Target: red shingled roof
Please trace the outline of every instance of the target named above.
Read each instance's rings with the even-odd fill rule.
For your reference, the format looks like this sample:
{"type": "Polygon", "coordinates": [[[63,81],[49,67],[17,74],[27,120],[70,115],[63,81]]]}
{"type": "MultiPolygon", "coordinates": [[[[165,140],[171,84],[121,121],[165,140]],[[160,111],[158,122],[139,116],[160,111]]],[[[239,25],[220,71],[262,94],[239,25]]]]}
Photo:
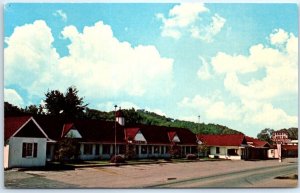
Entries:
{"type": "Polygon", "coordinates": [[[260,139],[256,139],[248,136],[245,136],[246,140],[248,144],[253,146],[257,148],[268,147],[270,147],[270,144],[268,142],[259,140],[260,139]]]}
{"type": "Polygon", "coordinates": [[[134,140],[135,136],[136,136],[140,129],[138,128],[126,128],[124,129],[125,135],[125,139],[126,141],[130,140],[134,140]]]}
{"type": "Polygon", "coordinates": [[[208,146],[240,146],[243,144],[247,145],[245,138],[246,137],[242,134],[232,134],[216,135],[212,135],[198,134],[197,136],[198,140],[199,140],[204,143],[208,146]]]}
{"type": "Polygon", "coordinates": [[[30,116],[21,116],[19,117],[5,117],[4,122],[4,140],[6,141],[8,139],[22,126],[32,117],[30,116]]]}

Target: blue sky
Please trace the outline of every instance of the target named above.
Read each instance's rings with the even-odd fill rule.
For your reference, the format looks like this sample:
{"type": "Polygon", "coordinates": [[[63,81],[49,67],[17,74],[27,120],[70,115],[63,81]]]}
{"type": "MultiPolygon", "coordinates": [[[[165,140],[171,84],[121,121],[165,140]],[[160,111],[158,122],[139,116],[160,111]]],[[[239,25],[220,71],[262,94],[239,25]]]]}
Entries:
{"type": "Polygon", "coordinates": [[[200,114],[200,122],[223,124],[253,137],[265,127],[276,129],[298,126],[298,9],[296,4],[205,4],[201,3],[167,4],[45,4],[17,4],[6,4],[4,10],[4,96],[5,100],[22,107],[32,104],[40,104],[44,98],[44,94],[49,89],[58,89],[64,92],[68,86],[75,85],[79,90],[79,95],[84,97],[90,108],[108,111],[113,110],[114,104],[126,108],[146,109],[170,117],[197,122],[200,114]]]}

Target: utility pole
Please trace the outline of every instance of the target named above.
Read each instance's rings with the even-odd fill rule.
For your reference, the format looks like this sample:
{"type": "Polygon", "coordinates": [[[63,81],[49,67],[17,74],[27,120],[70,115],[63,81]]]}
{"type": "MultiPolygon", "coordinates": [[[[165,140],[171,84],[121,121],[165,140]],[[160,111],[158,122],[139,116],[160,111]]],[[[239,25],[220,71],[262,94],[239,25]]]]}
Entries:
{"type": "Polygon", "coordinates": [[[114,161],[116,162],[116,149],[117,151],[116,146],[116,120],[117,122],[116,117],[116,111],[117,105],[113,106],[115,107],[115,146],[114,151],[115,159],[114,157],[115,160],[114,161]]]}

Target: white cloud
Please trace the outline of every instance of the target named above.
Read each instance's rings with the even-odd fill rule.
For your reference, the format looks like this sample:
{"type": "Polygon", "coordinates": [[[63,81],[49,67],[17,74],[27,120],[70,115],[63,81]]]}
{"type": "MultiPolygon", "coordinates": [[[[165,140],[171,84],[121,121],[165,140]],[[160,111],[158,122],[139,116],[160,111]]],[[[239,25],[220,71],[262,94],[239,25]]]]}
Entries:
{"type": "MultiPolygon", "coordinates": [[[[178,105],[182,108],[193,109],[203,109],[201,113],[205,115],[207,119],[215,121],[219,120],[238,121],[243,125],[247,125],[263,127],[269,127],[275,129],[279,129],[285,127],[292,127],[297,126],[298,122],[297,116],[288,114],[285,110],[275,106],[272,101],[281,97],[290,96],[297,96],[298,92],[298,38],[291,33],[288,33],[280,29],[274,31],[269,37],[270,45],[257,44],[250,47],[249,51],[249,55],[231,55],[221,52],[217,53],[211,60],[211,66],[213,67],[213,73],[217,76],[224,75],[224,88],[229,91],[232,98],[226,97],[227,101],[230,99],[231,101],[227,102],[219,98],[211,97],[202,97],[197,95],[192,98],[185,97],[178,105]],[[249,79],[246,78],[245,82],[244,76],[253,77],[249,79]]],[[[205,76],[206,69],[203,65],[198,72],[198,77],[200,73],[205,76]]]]}
{"type": "Polygon", "coordinates": [[[8,89],[4,88],[4,101],[9,102],[11,104],[15,105],[19,107],[22,107],[24,104],[24,102],[21,96],[13,89],[8,89]]]}
{"type": "Polygon", "coordinates": [[[295,128],[298,124],[298,117],[296,116],[291,116],[286,113],[286,112],[279,108],[274,108],[272,104],[266,103],[268,104],[260,104],[260,109],[254,113],[252,113],[248,112],[245,116],[245,120],[243,120],[247,123],[256,124],[262,125],[261,126],[277,129],[285,128],[295,126],[295,128]]]}
{"type": "Polygon", "coordinates": [[[219,98],[213,95],[209,96],[203,97],[199,95],[195,95],[194,97],[184,97],[178,104],[179,107],[195,114],[194,116],[183,116],[178,119],[182,120],[198,122],[197,113],[201,115],[201,120],[205,120],[207,122],[219,123],[223,121],[238,122],[239,125],[244,125],[244,127],[249,128],[249,126],[259,127],[261,129],[265,127],[276,129],[291,127],[296,127],[298,124],[298,116],[289,115],[282,109],[276,108],[270,103],[263,103],[259,101],[247,100],[230,102],[226,103],[222,98],[219,98]]]}
{"type": "Polygon", "coordinates": [[[219,33],[223,27],[226,21],[226,19],[222,17],[217,14],[215,14],[212,18],[212,19],[211,23],[207,26],[203,27],[195,26],[193,26],[190,28],[191,36],[197,39],[199,39],[203,40],[207,42],[211,42],[213,41],[213,37],[219,33]]]}
{"type": "Polygon", "coordinates": [[[103,22],[98,22],[93,26],[84,28],[83,33],[79,33],[74,26],[65,27],[62,33],[64,38],[70,39],[71,43],[68,47],[70,55],[62,58],[59,63],[59,68],[63,75],[71,77],[75,84],[82,88],[83,92],[90,96],[95,94],[105,96],[110,96],[122,92],[132,96],[140,96],[159,93],[168,93],[172,87],[172,71],[173,59],[161,57],[157,49],[153,46],[148,46],[140,45],[133,47],[127,42],[121,42],[114,37],[110,26],[103,24],[103,22]],[[98,91],[90,88],[99,88],[98,91]],[[82,79],[83,76],[87,78],[82,79]]]}
{"type": "Polygon", "coordinates": [[[209,13],[211,11],[202,3],[182,3],[182,4],[174,6],[169,12],[167,17],[160,13],[155,16],[162,21],[163,25],[161,28],[162,30],[161,35],[165,37],[171,37],[175,39],[179,39],[183,33],[190,33],[191,37],[202,40],[208,42],[213,41],[213,37],[219,33],[223,27],[226,20],[217,14],[210,17],[211,21],[210,23],[206,24],[208,22],[206,18],[201,18],[200,15],[205,13],[209,13]]]}
{"type": "Polygon", "coordinates": [[[62,21],[66,22],[67,20],[67,14],[61,10],[57,10],[52,14],[57,17],[61,17],[62,21]]]}
{"type": "Polygon", "coordinates": [[[49,86],[55,84],[59,79],[54,79],[56,68],[58,62],[59,56],[52,44],[54,40],[50,29],[45,22],[41,20],[37,20],[32,24],[26,24],[15,28],[14,31],[10,37],[6,37],[5,40],[8,46],[4,50],[4,75],[5,73],[4,81],[5,85],[16,84],[28,90],[33,95],[40,95],[46,91],[49,86]]]}
{"type": "Polygon", "coordinates": [[[215,72],[219,74],[225,74],[224,87],[233,94],[242,98],[256,100],[269,99],[288,93],[297,93],[298,89],[298,73],[297,46],[298,39],[293,34],[289,34],[289,39],[286,39],[286,46],[281,49],[268,47],[261,44],[252,46],[249,50],[249,56],[239,55],[230,55],[221,52],[211,59],[211,63],[215,72]],[[252,79],[246,83],[241,83],[238,77],[251,72],[256,73],[260,70],[265,70],[266,74],[265,76],[259,79],[252,79]]]}
{"type": "Polygon", "coordinates": [[[204,113],[206,121],[207,120],[237,120],[241,119],[241,111],[240,107],[236,104],[235,103],[225,104],[224,101],[220,100],[215,96],[203,97],[199,95],[197,95],[192,98],[186,97],[184,97],[178,104],[179,107],[184,108],[192,109],[201,111],[201,113],[204,113]]]}
{"type": "Polygon", "coordinates": [[[207,80],[211,78],[212,78],[212,76],[210,72],[210,67],[206,60],[203,57],[199,57],[202,63],[202,65],[197,72],[198,77],[203,80],[207,80]]]}
{"type": "Polygon", "coordinates": [[[4,39],[8,46],[4,49],[5,61],[5,85],[16,84],[27,90],[29,94],[41,96],[49,89],[57,89],[64,91],[69,85],[76,85],[80,91],[80,95],[86,97],[86,99],[95,101],[102,97],[131,96],[144,96],[155,97],[166,96],[173,87],[172,73],[173,65],[173,59],[161,57],[156,47],[149,45],[140,45],[133,47],[129,42],[121,42],[114,36],[110,26],[104,24],[101,21],[92,26],[85,26],[81,34],[74,26],[66,26],[62,32],[63,38],[68,39],[72,42],[68,45],[69,55],[62,57],[61,58],[52,44],[54,40],[50,29],[44,21],[39,20],[31,24],[16,27],[11,36],[4,39]]]}
{"type": "Polygon", "coordinates": [[[289,36],[287,32],[282,29],[278,29],[274,30],[274,33],[270,34],[270,40],[271,44],[275,45],[280,44],[286,43],[286,42],[289,38],[289,36]]]}

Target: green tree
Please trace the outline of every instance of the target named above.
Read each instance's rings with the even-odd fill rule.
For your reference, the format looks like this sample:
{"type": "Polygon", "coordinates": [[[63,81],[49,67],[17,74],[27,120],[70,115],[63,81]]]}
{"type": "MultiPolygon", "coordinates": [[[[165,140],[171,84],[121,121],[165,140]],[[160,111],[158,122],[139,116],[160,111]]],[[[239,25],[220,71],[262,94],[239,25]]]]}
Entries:
{"type": "Polygon", "coordinates": [[[272,143],[272,134],[274,131],[275,130],[268,128],[263,129],[259,134],[258,132],[257,137],[259,140],[266,141],[269,143],[272,143]]]}
{"type": "Polygon", "coordinates": [[[287,130],[288,134],[290,139],[294,140],[298,140],[298,128],[293,127],[288,129],[287,130]]]}
{"type": "Polygon", "coordinates": [[[200,144],[197,146],[198,155],[201,154],[199,155],[205,157],[209,149],[209,147],[204,143],[200,144]]]}
{"type": "Polygon", "coordinates": [[[84,104],[83,99],[83,98],[78,96],[78,91],[75,86],[70,86],[67,90],[65,94],[64,94],[57,90],[48,91],[45,95],[46,96],[45,103],[45,107],[49,114],[52,115],[58,116],[62,116],[68,119],[71,119],[81,117],[84,115],[84,110],[87,105],[88,104],[84,104]]]}
{"type": "Polygon", "coordinates": [[[56,115],[60,115],[63,111],[65,107],[65,99],[63,93],[57,90],[51,90],[53,91],[49,91],[45,94],[46,98],[44,101],[45,103],[45,107],[48,113],[48,114],[58,116],[56,115]]]}
{"type": "Polygon", "coordinates": [[[35,105],[31,105],[26,107],[25,106],[25,111],[26,113],[35,114],[33,115],[39,114],[39,108],[35,105]]]}
{"type": "Polygon", "coordinates": [[[134,108],[127,110],[123,110],[125,120],[126,124],[136,124],[141,123],[142,118],[138,112],[136,112],[134,108]]]}
{"type": "Polygon", "coordinates": [[[5,116],[11,116],[18,115],[24,113],[24,110],[23,109],[11,104],[8,102],[4,102],[4,112],[5,116]]]}
{"type": "Polygon", "coordinates": [[[56,159],[61,162],[70,161],[70,160],[74,160],[78,159],[78,157],[80,153],[79,148],[79,144],[76,139],[70,138],[65,138],[61,140],[58,143],[56,154],[56,159]]]}

